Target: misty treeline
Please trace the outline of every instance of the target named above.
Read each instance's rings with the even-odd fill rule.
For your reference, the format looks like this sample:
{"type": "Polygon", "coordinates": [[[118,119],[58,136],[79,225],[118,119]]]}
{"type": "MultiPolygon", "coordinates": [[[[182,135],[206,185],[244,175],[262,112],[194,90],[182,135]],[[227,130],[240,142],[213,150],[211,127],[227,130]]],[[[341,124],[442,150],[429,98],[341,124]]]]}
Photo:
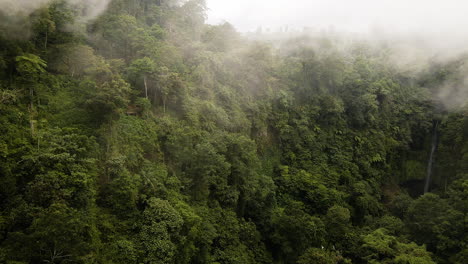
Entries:
{"type": "Polygon", "coordinates": [[[203,0],[112,0],[100,16],[89,21],[90,7],[73,1],[52,0],[25,12],[0,12],[0,263],[30,263],[338,263],[396,263],[400,264],[465,263],[468,259],[467,237],[468,183],[468,110],[465,99],[467,57],[458,56],[443,60],[429,59],[427,64],[403,66],[396,62],[409,59],[396,55],[391,46],[347,39],[333,34],[300,35],[271,42],[257,37],[253,40],[238,34],[230,24],[212,25],[204,24],[206,7],[203,0]],[[438,128],[438,142],[429,193],[422,195],[434,127],[438,128]]]}

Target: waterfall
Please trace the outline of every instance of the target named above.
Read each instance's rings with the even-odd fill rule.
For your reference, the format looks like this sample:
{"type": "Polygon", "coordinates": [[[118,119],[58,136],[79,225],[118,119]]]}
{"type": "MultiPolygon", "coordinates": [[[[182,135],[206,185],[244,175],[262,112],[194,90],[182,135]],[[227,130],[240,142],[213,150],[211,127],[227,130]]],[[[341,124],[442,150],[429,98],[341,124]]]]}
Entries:
{"type": "Polygon", "coordinates": [[[432,174],[434,160],[434,156],[437,148],[438,142],[438,131],[439,121],[435,120],[433,124],[432,139],[431,145],[431,149],[430,153],[427,167],[427,171],[424,189],[424,193],[427,193],[429,190],[432,174]]]}

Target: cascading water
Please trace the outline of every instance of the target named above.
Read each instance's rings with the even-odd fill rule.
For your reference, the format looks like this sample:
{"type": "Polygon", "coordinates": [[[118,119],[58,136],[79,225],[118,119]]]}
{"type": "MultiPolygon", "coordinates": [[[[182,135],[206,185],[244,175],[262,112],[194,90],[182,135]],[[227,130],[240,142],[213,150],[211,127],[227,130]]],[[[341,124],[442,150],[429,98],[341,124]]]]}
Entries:
{"type": "Polygon", "coordinates": [[[427,167],[427,171],[424,189],[424,193],[428,193],[430,185],[431,181],[433,167],[434,157],[437,148],[438,142],[438,131],[439,121],[435,120],[433,123],[433,129],[432,136],[431,149],[430,153],[427,167]]]}

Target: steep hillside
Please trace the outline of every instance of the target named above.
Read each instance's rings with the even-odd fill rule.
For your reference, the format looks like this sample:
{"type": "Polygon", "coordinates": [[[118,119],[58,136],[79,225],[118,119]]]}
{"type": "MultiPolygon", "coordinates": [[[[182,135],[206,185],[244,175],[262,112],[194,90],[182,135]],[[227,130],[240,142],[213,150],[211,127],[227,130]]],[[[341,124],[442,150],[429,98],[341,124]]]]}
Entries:
{"type": "Polygon", "coordinates": [[[338,36],[323,34],[281,38],[274,43],[241,35],[229,24],[205,25],[206,6],[203,0],[113,0],[99,15],[84,2],[53,0],[28,12],[19,13],[0,11],[0,201],[0,262],[7,263],[342,263],[465,263],[468,258],[467,232],[468,192],[468,106],[462,99],[452,103],[442,89],[447,86],[465,89],[466,57],[431,63],[418,72],[395,65],[391,46],[379,46],[363,41],[350,42],[338,36]],[[431,179],[424,195],[424,186],[432,147],[431,179]]]}

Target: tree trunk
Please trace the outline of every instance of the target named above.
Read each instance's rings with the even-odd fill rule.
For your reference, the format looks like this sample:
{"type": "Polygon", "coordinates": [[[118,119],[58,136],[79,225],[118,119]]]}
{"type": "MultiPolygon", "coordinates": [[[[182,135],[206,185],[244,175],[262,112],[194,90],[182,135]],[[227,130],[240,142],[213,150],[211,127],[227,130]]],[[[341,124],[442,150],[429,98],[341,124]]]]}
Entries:
{"type": "Polygon", "coordinates": [[[45,40],[44,47],[47,52],[48,37],[48,30],[47,28],[45,35],[45,40]]]}
{"type": "Polygon", "coordinates": [[[35,132],[34,119],[33,114],[34,116],[34,102],[33,93],[33,89],[30,85],[29,89],[30,95],[30,104],[29,108],[30,114],[30,122],[31,136],[34,136],[35,132]]]}
{"type": "Polygon", "coordinates": [[[144,76],[144,80],[145,92],[145,96],[147,100],[148,97],[148,90],[146,76],[144,76]]]}

